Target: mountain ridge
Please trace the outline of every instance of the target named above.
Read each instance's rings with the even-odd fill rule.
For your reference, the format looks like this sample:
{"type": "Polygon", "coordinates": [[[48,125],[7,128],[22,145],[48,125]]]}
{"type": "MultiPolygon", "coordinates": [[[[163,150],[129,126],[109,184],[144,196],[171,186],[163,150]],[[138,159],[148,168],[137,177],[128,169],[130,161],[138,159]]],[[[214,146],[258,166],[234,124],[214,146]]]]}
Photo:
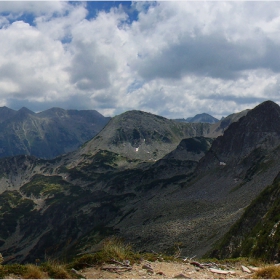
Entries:
{"type": "Polygon", "coordinates": [[[5,107],[0,108],[0,157],[4,157],[23,154],[32,155],[42,158],[52,158],[70,151],[76,149],[86,141],[90,139],[98,133],[105,125],[110,120],[95,111],[90,110],[86,111],[69,111],[59,108],[60,114],[54,113],[58,109],[51,109],[39,113],[35,113],[24,107],[17,111],[5,107]]]}
{"type": "Polygon", "coordinates": [[[193,117],[189,117],[186,119],[183,118],[179,119],[173,119],[178,122],[196,123],[208,123],[213,124],[218,122],[219,120],[216,118],[206,113],[200,113],[202,114],[198,114],[193,117]]]}

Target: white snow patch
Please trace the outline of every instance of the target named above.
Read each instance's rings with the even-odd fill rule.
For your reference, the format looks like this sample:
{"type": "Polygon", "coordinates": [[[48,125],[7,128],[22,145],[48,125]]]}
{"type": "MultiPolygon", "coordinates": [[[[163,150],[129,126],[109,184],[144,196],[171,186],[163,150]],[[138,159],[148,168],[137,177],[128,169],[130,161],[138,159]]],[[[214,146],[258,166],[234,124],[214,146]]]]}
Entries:
{"type": "Polygon", "coordinates": [[[275,234],[278,226],[280,222],[279,220],[273,227],[269,236],[270,237],[274,237],[275,234]]]}

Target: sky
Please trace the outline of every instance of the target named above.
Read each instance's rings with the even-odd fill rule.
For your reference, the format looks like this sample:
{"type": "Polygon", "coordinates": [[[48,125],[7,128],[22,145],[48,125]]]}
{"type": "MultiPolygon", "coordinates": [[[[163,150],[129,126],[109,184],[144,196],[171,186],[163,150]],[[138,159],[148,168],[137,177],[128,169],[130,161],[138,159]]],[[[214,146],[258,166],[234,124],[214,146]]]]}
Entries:
{"type": "Polygon", "coordinates": [[[0,106],[6,106],[17,110],[24,106],[36,112],[53,107],[60,107],[66,109],[94,109],[106,116],[113,116],[129,110],[141,110],[170,118],[184,118],[193,116],[199,113],[208,113],[218,118],[253,107],[266,100],[272,100],[280,104],[280,2],[261,1],[255,2],[249,1],[215,2],[205,1],[119,2],[93,1],[89,2],[45,1],[0,1],[0,106]]]}

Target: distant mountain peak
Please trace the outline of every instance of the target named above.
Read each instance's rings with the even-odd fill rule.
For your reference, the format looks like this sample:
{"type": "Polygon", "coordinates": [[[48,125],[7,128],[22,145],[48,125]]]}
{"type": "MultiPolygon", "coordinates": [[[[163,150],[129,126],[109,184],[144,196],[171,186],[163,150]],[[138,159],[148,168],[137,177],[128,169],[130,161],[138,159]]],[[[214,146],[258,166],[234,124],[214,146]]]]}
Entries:
{"type": "Polygon", "coordinates": [[[29,109],[25,107],[23,107],[17,111],[19,112],[17,113],[22,113],[33,114],[31,115],[36,114],[34,112],[29,109]]]}
{"type": "Polygon", "coordinates": [[[201,113],[203,114],[198,114],[193,117],[189,122],[196,123],[217,123],[219,120],[210,115],[206,113],[201,113]]]}
{"type": "Polygon", "coordinates": [[[219,120],[210,115],[206,113],[200,113],[202,114],[198,114],[193,117],[190,117],[186,119],[175,119],[175,121],[179,122],[196,123],[208,123],[213,124],[219,122],[219,120]]]}

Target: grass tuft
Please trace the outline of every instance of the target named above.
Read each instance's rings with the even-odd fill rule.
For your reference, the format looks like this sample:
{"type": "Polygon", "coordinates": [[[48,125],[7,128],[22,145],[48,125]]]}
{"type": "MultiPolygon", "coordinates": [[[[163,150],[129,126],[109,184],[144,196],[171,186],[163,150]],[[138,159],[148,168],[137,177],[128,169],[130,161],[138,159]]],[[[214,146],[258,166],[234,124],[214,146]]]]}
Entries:
{"type": "Polygon", "coordinates": [[[17,275],[22,276],[26,271],[27,270],[25,266],[18,264],[11,264],[9,265],[0,265],[0,278],[6,278],[7,275],[17,275]]]}
{"type": "Polygon", "coordinates": [[[26,266],[25,264],[26,270],[22,276],[25,279],[45,279],[47,278],[47,274],[42,271],[39,267],[33,264],[27,264],[26,266]]]}
{"type": "Polygon", "coordinates": [[[59,264],[58,262],[54,261],[47,261],[47,262],[42,264],[41,267],[42,270],[47,273],[50,278],[57,279],[70,279],[75,278],[67,270],[65,265],[59,264]]]}
{"type": "Polygon", "coordinates": [[[120,239],[116,237],[106,238],[103,244],[102,253],[109,258],[119,260],[117,261],[122,261],[128,259],[130,259],[133,255],[132,249],[130,245],[128,244],[124,244],[124,242],[120,239]]]}
{"type": "Polygon", "coordinates": [[[67,266],[72,268],[79,269],[93,265],[98,265],[104,263],[108,263],[114,260],[121,262],[125,260],[129,260],[131,264],[141,260],[141,255],[137,253],[133,252],[132,248],[129,244],[125,244],[122,240],[116,237],[111,237],[104,240],[101,250],[93,254],[87,254],[80,257],[76,259],[67,266]]]}
{"type": "Polygon", "coordinates": [[[272,266],[267,266],[260,269],[253,274],[252,278],[257,279],[280,279],[280,268],[279,266],[271,265],[272,266]]]}

